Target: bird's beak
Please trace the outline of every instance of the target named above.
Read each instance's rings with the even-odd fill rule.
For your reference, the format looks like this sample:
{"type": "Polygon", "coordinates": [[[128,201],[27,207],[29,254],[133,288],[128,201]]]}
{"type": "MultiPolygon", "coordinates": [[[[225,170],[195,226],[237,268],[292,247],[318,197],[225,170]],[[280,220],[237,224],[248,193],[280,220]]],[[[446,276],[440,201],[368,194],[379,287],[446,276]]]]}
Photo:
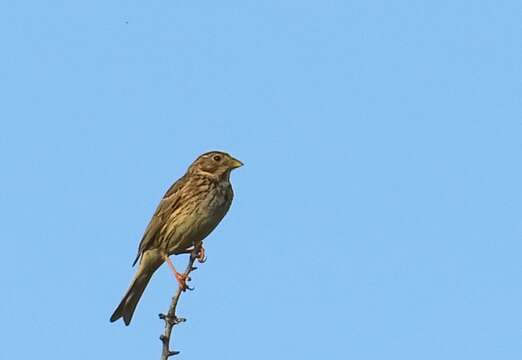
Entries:
{"type": "Polygon", "coordinates": [[[243,163],[240,161],[234,158],[231,158],[230,164],[230,168],[233,169],[239,168],[239,167],[243,166],[243,163]]]}

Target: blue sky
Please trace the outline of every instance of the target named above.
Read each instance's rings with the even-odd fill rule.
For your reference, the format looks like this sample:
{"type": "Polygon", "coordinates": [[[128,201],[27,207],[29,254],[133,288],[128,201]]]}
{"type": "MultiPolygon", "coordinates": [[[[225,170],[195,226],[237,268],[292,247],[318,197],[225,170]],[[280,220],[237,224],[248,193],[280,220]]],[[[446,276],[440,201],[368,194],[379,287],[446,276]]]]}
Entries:
{"type": "MultiPolygon", "coordinates": [[[[208,260],[192,277],[197,291],[183,295],[178,311],[189,320],[174,330],[174,348],[183,351],[180,358],[247,359],[522,359],[521,219],[522,51],[519,1],[224,1],[50,1],[4,2],[0,4],[1,80],[0,136],[2,245],[0,315],[0,358],[83,359],[159,359],[162,325],[156,315],[167,309],[176,284],[167,267],[161,267],[148,287],[130,327],[107,321],[134,273],[131,267],[141,235],[162,194],[198,154],[213,149],[227,150],[246,164],[232,175],[236,198],[230,212],[206,243],[208,260]]],[[[178,256],[173,261],[181,266],[186,260],[178,256]]]]}

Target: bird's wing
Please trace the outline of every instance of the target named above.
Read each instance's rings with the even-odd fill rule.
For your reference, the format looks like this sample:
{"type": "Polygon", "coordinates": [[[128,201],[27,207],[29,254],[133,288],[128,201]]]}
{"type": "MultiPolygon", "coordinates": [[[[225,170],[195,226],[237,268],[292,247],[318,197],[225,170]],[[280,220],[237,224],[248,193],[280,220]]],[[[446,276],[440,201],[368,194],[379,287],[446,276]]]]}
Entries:
{"type": "Polygon", "coordinates": [[[158,245],[156,240],[160,234],[160,232],[164,225],[170,214],[172,214],[179,205],[181,190],[186,182],[185,180],[185,176],[183,176],[170,187],[165,194],[159,204],[155,212],[146,229],[139,245],[137,256],[133,263],[134,266],[144,251],[157,247],[158,245]]]}

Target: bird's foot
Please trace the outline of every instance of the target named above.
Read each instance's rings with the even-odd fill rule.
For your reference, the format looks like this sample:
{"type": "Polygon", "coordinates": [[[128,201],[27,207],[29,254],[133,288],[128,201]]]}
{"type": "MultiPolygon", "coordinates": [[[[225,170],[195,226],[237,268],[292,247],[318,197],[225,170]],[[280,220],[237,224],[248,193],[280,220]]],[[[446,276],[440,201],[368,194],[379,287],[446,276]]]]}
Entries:
{"type": "Polygon", "coordinates": [[[199,246],[197,253],[196,258],[200,264],[206,262],[207,259],[205,250],[203,246],[201,246],[203,245],[199,246]]]}
{"type": "Polygon", "coordinates": [[[181,253],[185,254],[189,254],[192,256],[194,256],[199,263],[205,263],[207,259],[205,250],[203,246],[201,245],[197,245],[199,246],[193,246],[189,248],[182,252],[181,253]]]}
{"type": "Polygon", "coordinates": [[[186,282],[191,280],[191,279],[187,274],[183,273],[179,273],[176,269],[172,261],[169,257],[166,257],[166,261],[169,266],[173,272],[174,275],[182,291],[191,290],[194,288],[190,288],[186,283],[186,282]]]}
{"type": "Polygon", "coordinates": [[[189,276],[183,273],[176,272],[175,275],[177,281],[182,291],[190,290],[194,290],[187,285],[187,281],[190,281],[191,279],[189,276]]]}

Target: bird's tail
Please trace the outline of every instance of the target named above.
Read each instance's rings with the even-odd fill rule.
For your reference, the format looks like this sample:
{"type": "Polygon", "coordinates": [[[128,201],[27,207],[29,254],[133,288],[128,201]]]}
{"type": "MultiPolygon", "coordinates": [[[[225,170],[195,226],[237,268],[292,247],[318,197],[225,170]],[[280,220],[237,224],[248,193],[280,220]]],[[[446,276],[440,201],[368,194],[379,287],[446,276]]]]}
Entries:
{"type": "Polygon", "coordinates": [[[113,322],[122,317],[125,325],[129,325],[137,305],[146,287],[155,271],[162,263],[162,261],[153,261],[155,262],[148,261],[146,258],[141,261],[140,265],[130,286],[120,303],[112,315],[109,321],[113,322]]]}

